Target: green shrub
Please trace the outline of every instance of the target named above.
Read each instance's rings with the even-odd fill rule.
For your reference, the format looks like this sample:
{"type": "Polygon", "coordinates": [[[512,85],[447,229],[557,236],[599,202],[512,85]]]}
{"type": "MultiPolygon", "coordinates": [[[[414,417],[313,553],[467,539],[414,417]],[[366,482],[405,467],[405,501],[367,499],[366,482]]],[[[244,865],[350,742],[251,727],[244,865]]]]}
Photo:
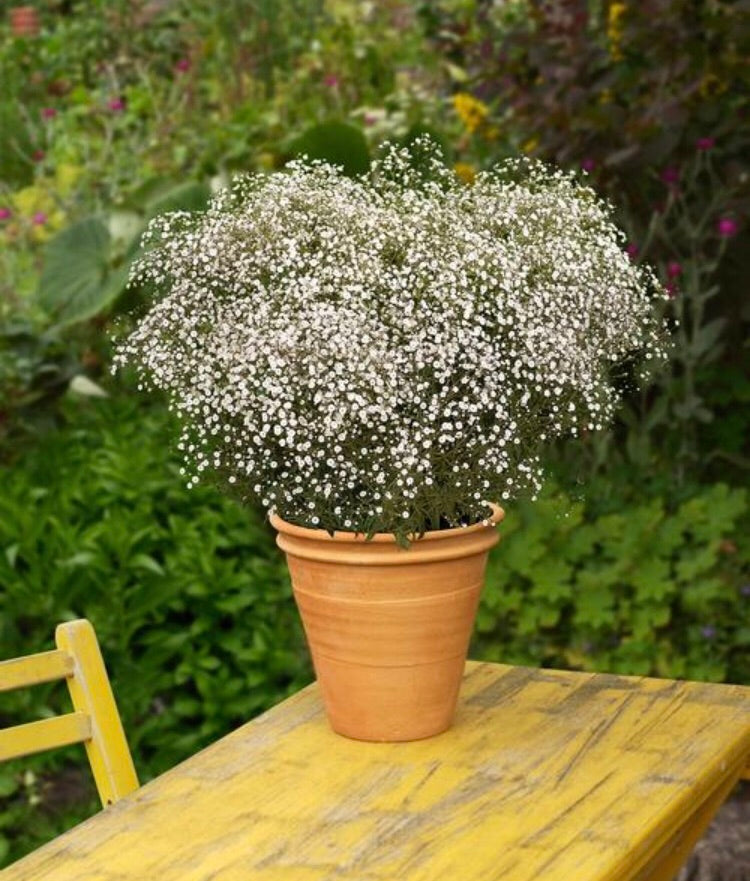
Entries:
{"type": "Polygon", "coordinates": [[[748,529],[750,510],[748,492],[719,484],[699,489],[670,513],[661,498],[645,496],[639,504],[626,503],[616,511],[596,514],[584,503],[551,491],[534,504],[521,504],[511,511],[501,529],[504,540],[491,557],[483,599],[478,618],[475,654],[494,661],[701,680],[750,682],[750,629],[747,625],[750,596],[748,529]]]}

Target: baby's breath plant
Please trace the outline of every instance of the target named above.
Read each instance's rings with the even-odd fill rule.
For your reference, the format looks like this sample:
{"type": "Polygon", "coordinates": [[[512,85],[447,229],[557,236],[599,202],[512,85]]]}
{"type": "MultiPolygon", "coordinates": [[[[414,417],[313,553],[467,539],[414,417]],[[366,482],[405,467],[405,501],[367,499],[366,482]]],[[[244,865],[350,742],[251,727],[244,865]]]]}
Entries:
{"type": "Polygon", "coordinates": [[[409,151],[389,146],[368,175],[350,180],[328,164],[291,163],[284,172],[241,177],[200,215],[173,213],[154,219],[146,235],[147,254],[134,266],[133,278],[161,295],[119,349],[115,364],[135,363],[144,382],[165,390],[185,426],[178,446],[185,452],[187,483],[196,484],[204,472],[215,471],[234,489],[297,524],[334,530],[393,533],[403,544],[408,536],[487,517],[487,500],[502,502],[540,488],[543,474],[540,450],[552,439],[602,427],[611,417],[617,401],[611,369],[638,351],[652,357],[663,353],[652,301],[659,288],[651,272],[630,261],[606,204],[571,176],[525,160],[511,160],[466,185],[441,164],[431,143],[421,142],[419,164],[409,151]]]}

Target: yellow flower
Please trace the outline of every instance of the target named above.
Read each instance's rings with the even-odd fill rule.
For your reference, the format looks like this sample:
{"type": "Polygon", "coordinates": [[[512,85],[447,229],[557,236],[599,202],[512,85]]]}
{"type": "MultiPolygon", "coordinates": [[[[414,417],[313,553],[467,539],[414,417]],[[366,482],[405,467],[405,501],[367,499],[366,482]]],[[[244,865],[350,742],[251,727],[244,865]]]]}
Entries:
{"type": "Polygon", "coordinates": [[[624,57],[621,49],[621,45],[623,34],[623,27],[622,20],[627,10],[626,2],[614,2],[610,4],[608,13],[607,34],[609,45],[609,53],[613,61],[620,61],[624,57]]]}
{"type": "Polygon", "coordinates": [[[472,133],[476,131],[485,121],[489,112],[489,107],[469,93],[462,92],[454,94],[453,99],[454,109],[468,131],[472,133]]]}
{"type": "Polygon", "coordinates": [[[533,136],[521,145],[521,151],[527,154],[531,154],[536,150],[539,145],[539,136],[533,136]]]}
{"type": "Polygon", "coordinates": [[[468,185],[472,185],[476,177],[476,170],[471,164],[462,162],[456,162],[453,167],[456,174],[462,181],[468,185]]]}
{"type": "Polygon", "coordinates": [[[612,93],[610,89],[603,89],[599,94],[598,103],[604,105],[612,103],[613,98],[612,93]]]}

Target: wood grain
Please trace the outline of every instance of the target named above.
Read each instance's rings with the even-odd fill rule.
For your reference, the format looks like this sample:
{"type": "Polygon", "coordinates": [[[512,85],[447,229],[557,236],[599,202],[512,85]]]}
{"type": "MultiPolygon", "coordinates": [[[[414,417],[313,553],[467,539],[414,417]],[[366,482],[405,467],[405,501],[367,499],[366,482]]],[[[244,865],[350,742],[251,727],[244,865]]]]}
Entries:
{"type": "Polygon", "coordinates": [[[468,664],[455,727],[430,741],[395,744],[360,743],[336,736],[326,724],[316,686],[312,686],[6,870],[3,881],[128,881],[147,878],[162,881],[335,881],[481,881],[662,881],[740,774],[750,753],[750,688],[524,669],[488,664],[468,664]]]}

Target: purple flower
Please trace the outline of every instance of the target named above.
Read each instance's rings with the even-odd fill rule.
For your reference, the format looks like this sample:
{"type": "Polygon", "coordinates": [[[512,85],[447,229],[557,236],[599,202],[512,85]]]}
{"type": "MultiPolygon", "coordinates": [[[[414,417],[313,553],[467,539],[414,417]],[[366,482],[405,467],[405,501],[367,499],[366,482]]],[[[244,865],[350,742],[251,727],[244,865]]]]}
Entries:
{"type": "Polygon", "coordinates": [[[714,147],[716,142],[713,137],[701,137],[696,141],[695,146],[697,150],[702,151],[706,151],[710,150],[714,147]]]}
{"type": "Polygon", "coordinates": [[[728,217],[723,217],[718,220],[717,225],[717,230],[720,236],[726,238],[730,238],[736,235],[739,229],[739,225],[735,219],[728,217]]]}
{"type": "Polygon", "coordinates": [[[0,210],[0,221],[6,221],[12,217],[12,211],[6,207],[2,207],[0,210]]]}
{"type": "Polygon", "coordinates": [[[740,594],[744,597],[750,597],[750,583],[746,583],[740,587],[740,594]]]}
{"type": "Polygon", "coordinates": [[[40,226],[44,225],[47,221],[47,213],[39,211],[33,215],[32,220],[32,224],[36,226],[40,226]]]}
{"type": "Polygon", "coordinates": [[[113,98],[108,101],[107,106],[110,111],[117,112],[125,110],[125,101],[121,98],[113,98]]]}
{"type": "Polygon", "coordinates": [[[588,157],[581,160],[581,169],[586,172],[590,173],[594,170],[596,166],[596,161],[592,158],[588,157]]]}
{"type": "Polygon", "coordinates": [[[717,631],[715,627],[711,625],[707,625],[702,627],[700,632],[702,637],[707,640],[712,640],[717,636],[717,631]]]}
{"type": "Polygon", "coordinates": [[[334,88],[338,86],[340,81],[338,77],[334,74],[329,74],[325,76],[323,81],[326,86],[330,88],[334,88]]]}
{"type": "Polygon", "coordinates": [[[672,167],[667,167],[661,171],[661,180],[668,185],[674,185],[678,183],[680,178],[680,174],[679,169],[672,167]]]}
{"type": "Polygon", "coordinates": [[[629,243],[626,248],[626,252],[631,259],[635,259],[639,253],[639,248],[637,244],[633,243],[629,243]]]}
{"type": "Polygon", "coordinates": [[[57,114],[57,109],[50,107],[46,107],[41,110],[41,114],[42,118],[46,119],[50,119],[54,118],[57,114]]]}
{"type": "Polygon", "coordinates": [[[190,70],[191,66],[191,62],[189,58],[180,58],[176,63],[174,68],[176,73],[185,73],[190,70]]]}
{"type": "Polygon", "coordinates": [[[667,275],[669,279],[674,279],[682,274],[682,267],[680,263],[676,261],[670,261],[667,265],[667,275]]]}

